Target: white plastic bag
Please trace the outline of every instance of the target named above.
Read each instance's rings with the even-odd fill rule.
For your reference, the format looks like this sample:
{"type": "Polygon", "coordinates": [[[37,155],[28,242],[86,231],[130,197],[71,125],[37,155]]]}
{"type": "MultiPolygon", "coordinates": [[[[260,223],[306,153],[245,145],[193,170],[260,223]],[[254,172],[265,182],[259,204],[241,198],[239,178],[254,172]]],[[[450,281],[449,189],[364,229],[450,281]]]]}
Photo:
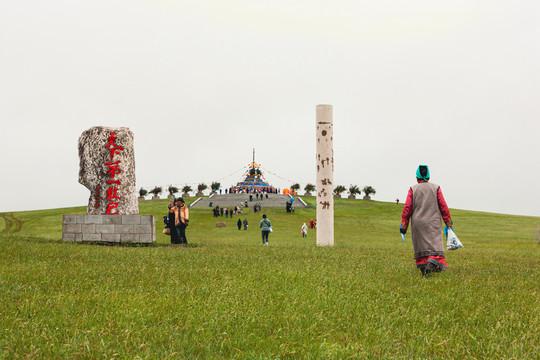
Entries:
{"type": "Polygon", "coordinates": [[[460,241],[454,232],[451,228],[448,228],[447,241],[447,250],[456,250],[463,247],[462,243],[460,241]]]}

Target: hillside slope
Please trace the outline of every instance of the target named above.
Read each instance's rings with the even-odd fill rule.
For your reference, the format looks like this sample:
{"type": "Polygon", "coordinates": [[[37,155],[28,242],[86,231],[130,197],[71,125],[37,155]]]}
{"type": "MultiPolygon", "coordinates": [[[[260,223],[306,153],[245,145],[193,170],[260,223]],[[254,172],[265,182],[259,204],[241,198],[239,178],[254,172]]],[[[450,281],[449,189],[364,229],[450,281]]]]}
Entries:
{"type": "MultiPolygon", "coordinates": [[[[402,246],[398,228],[403,205],[372,201],[341,199],[335,199],[335,245],[339,247],[371,247],[396,250],[395,246],[402,246]]],[[[490,248],[533,248],[537,245],[540,228],[540,217],[531,217],[507,215],[451,209],[455,231],[467,247],[490,248]]],[[[235,244],[250,244],[253,236],[250,231],[260,222],[261,214],[256,214],[250,209],[240,217],[249,221],[251,227],[248,233],[235,231],[238,217],[228,218],[222,217],[214,219],[210,208],[190,208],[191,220],[188,232],[192,243],[209,246],[218,245],[230,240],[235,244]],[[215,229],[215,221],[225,221],[229,227],[222,229],[215,229]]],[[[0,233],[8,233],[13,236],[47,240],[60,240],[62,232],[62,214],[85,214],[86,207],[70,208],[17,212],[0,214],[0,233]]],[[[266,213],[272,221],[276,231],[273,235],[276,245],[285,246],[297,246],[299,241],[303,244],[315,243],[315,231],[310,231],[309,240],[300,240],[300,228],[304,222],[309,225],[309,221],[316,218],[315,197],[303,197],[311,208],[297,208],[294,214],[287,214],[284,208],[263,208],[262,213],[266,213]]],[[[162,217],[167,214],[168,200],[148,200],[140,202],[140,214],[156,216],[158,244],[169,243],[168,237],[162,234],[162,217]]],[[[186,198],[188,204],[197,198],[186,198]]]]}
{"type": "MultiPolygon", "coordinates": [[[[538,234],[540,218],[502,215],[452,210],[456,232],[466,247],[447,254],[449,270],[429,278],[422,278],[414,265],[410,236],[403,244],[398,230],[401,206],[390,203],[345,199],[335,201],[335,247],[323,248],[315,246],[315,232],[310,230],[307,240],[300,236],[300,226],[315,216],[315,208],[297,209],[293,215],[280,208],[263,209],[275,227],[268,247],[262,247],[258,225],[260,214],[245,214],[250,224],[247,231],[236,229],[238,217],[214,219],[210,208],[193,208],[187,234],[190,247],[172,246],[162,233],[160,220],[167,207],[167,200],[145,201],[140,203],[140,213],[156,215],[158,232],[157,245],[148,247],[114,246],[68,243],[61,241],[62,214],[83,214],[85,207],[4,214],[0,220],[0,262],[0,358],[131,358],[152,359],[235,358],[239,359],[314,358],[378,358],[466,359],[491,358],[537,359],[539,352],[538,331],[540,324],[538,281],[540,277],[538,234]],[[226,221],[227,228],[215,228],[215,221],[226,221]]],[[[304,198],[313,205],[315,198],[304,198]]]]}

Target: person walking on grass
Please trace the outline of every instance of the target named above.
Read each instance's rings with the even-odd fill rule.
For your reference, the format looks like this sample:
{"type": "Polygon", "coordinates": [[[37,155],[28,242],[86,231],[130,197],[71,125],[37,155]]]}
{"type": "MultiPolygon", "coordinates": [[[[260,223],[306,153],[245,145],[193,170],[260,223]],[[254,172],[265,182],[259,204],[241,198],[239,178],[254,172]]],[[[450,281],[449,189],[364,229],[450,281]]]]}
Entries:
{"type": "Polygon", "coordinates": [[[262,235],[262,239],[263,245],[269,246],[268,245],[268,237],[272,227],[271,223],[267,218],[266,214],[263,214],[263,218],[260,222],[260,226],[262,235]]]}
{"type": "Polygon", "coordinates": [[[243,222],[244,228],[244,230],[247,230],[248,226],[248,221],[246,217],[243,222]]]}
{"type": "Polygon", "coordinates": [[[241,230],[242,224],[242,222],[240,218],[238,218],[237,224],[238,230],[241,230]]]}
{"type": "Polygon", "coordinates": [[[307,223],[303,223],[301,230],[301,235],[302,233],[303,238],[307,238],[307,234],[308,228],[306,224],[307,223]]]}
{"type": "Polygon", "coordinates": [[[447,270],[447,265],[444,254],[444,244],[442,232],[441,216],[448,229],[452,227],[452,221],[449,209],[439,186],[429,182],[430,176],[428,165],[420,165],[416,172],[417,184],[410,188],[405,203],[402,213],[400,227],[401,234],[406,234],[410,220],[412,224],[412,241],[416,266],[420,269],[422,276],[432,273],[447,270]]]}

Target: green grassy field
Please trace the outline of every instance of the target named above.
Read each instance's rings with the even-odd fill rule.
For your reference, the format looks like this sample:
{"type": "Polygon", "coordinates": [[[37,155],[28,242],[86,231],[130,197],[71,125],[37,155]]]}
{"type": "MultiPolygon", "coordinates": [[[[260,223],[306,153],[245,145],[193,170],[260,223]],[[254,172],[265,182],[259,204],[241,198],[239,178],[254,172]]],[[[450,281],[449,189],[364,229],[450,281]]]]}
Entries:
{"type": "MultiPolygon", "coordinates": [[[[402,206],[391,203],[343,199],[335,202],[335,247],[316,247],[315,232],[310,230],[307,240],[300,237],[301,224],[315,217],[315,208],[297,209],[295,214],[288,214],[282,209],[263,209],[274,225],[269,247],[262,247],[258,225],[260,215],[248,213],[249,229],[237,231],[236,218],[226,220],[227,228],[217,228],[209,208],[191,208],[191,221],[187,232],[189,247],[170,245],[169,238],[162,234],[161,218],[166,212],[167,200],[142,201],[139,212],[156,216],[158,233],[156,245],[147,247],[94,245],[61,242],[62,214],[84,214],[86,207],[0,214],[0,358],[74,358],[183,359],[205,358],[272,359],[282,358],[321,359],[369,358],[428,359],[536,359],[540,357],[539,240],[540,218],[452,210],[456,233],[466,247],[447,254],[448,271],[423,280],[414,265],[410,235],[403,244],[398,230],[402,206]]],[[[305,198],[312,205],[314,198],[305,198]]]]}

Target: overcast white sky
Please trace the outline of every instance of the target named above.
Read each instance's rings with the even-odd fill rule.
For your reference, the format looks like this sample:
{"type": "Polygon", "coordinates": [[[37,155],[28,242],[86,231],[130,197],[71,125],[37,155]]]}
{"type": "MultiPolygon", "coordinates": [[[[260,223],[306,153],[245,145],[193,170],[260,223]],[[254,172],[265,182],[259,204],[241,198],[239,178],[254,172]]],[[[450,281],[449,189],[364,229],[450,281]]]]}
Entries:
{"type": "Polygon", "coordinates": [[[137,187],[219,181],[228,187],[240,179],[242,172],[226,177],[249,163],[255,146],[259,163],[281,177],[267,173],[267,179],[278,188],[290,185],[282,177],[302,184],[315,181],[315,105],[331,103],[334,107],[335,184],[371,185],[378,191],[373,199],[384,201],[404,200],[409,187],[414,184],[417,165],[429,164],[433,182],[440,185],[451,208],[540,216],[540,141],[540,17],[538,0],[422,1],[213,0],[209,1],[0,0],[0,192],[0,211],[52,208],[87,204],[89,191],[78,183],[77,139],[84,130],[97,125],[129,127],[135,134],[137,187]]]}

